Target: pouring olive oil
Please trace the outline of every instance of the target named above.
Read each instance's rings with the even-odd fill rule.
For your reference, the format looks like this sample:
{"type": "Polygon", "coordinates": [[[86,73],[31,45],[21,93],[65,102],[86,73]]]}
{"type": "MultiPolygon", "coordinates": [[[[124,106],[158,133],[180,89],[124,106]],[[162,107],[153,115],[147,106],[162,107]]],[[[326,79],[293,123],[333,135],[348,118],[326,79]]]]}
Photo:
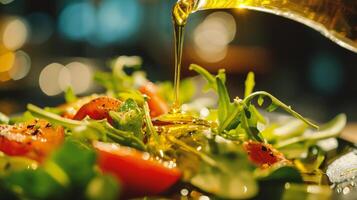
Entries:
{"type": "Polygon", "coordinates": [[[188,18],[193,13],[197,11],[211,9],[222,9],[235,8],[255,10],[274,14],[295,20],[308,26],[318,31],[323,35],[343,47],[357,53],[357,1],[353,0],[178,0],[174,7],[172,12],[174,28],[175,44],[175,68],[174,91],[174,101],[171,113],[176,113],[180,112],[179,91],[180,76],[184,34],[184,28],[188,18]]]}

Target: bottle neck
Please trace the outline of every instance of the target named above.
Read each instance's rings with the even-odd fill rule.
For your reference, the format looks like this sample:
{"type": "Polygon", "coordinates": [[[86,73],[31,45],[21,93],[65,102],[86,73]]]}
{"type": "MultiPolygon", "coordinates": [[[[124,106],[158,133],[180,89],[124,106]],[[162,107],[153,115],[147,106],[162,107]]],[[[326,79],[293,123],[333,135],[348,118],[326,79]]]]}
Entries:
{"type": "Polygon", "coordinates": [[[244,9],[255,10],[261,12],[266,12],[288,18],[301,23],[320,32],[321,34],[330,39],[337,44],[345,48],[357,53],[357,26],[356,20],[351,20],[357,17],[357,2],[348,0],[338,1],[340,3],[334,3],[336,0],[318,0],[314,1],[290,0],[274,0],[270,1],[252,0],[178,0],[177,4],[175,5],[173,14],[176,24],[183,26],[185,25],[190,14],[199,10],[216,9],[243,8],[244,9]]]}

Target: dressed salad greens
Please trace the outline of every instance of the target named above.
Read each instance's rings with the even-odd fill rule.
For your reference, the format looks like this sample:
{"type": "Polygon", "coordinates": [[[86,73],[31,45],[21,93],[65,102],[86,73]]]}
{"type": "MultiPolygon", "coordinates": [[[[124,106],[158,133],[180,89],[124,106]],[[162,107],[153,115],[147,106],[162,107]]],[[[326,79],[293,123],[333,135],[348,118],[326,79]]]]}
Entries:
{"type": "Polygon", "coordinates": [[[121,56],[111,66],[112,72],[96,72],[94,79],[107,90],[103,93],[82,97],[75,96],[73,90],[69,87],[65,94],[66,103],[58,106],[41,108],[28,103],[27,110],[20,116],[10,117],[0,114],[0,187],[1,199],[104,199],[153,198],[160,197],[178,199],[202,199],[202,197],[224,199],[244,199],[261,198],[268,193],[272,199],[291,199],[297,195],[317,195],[323,199],[331,194],[329,186],[321,184],[323,172],[320,167],[324,160],[324,150],[317,144],[323,140],[337,137],[346,124],[346,115],[340,114],[326,124],[319,125],[306,118],[266,91],[254,91],[254,74],[249,72],[245,81],[244,97],[231,98],[226,85],[226,75],[223,69],[214,74],[193,63],[189,68],[205,80],[206,84],[201,90],[191,77],[182,81],[180,100],[183,104],[180,112],[171,112],[169,104],[172,100],[173,87],[170,82],[152,83],[146,77],[144,72],[140,70],[141,60],[137,57],[127,57],[121,56]],[[293,117],[286,117],[282,120],[272,120],[269,113],[279,109],[293,117]],[[211,92],[211,96],[202,96],[202,92],[211,92]],[[308,188],[314,188],[314,194],[308,194],[308,188]]]}

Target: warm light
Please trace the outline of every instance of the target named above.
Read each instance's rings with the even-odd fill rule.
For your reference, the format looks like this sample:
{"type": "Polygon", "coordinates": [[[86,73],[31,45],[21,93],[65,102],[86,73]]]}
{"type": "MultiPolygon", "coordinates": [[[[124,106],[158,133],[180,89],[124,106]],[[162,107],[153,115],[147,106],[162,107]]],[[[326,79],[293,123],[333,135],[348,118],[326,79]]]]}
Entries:
{"type": "Polygon", "coordinates": [[[64,91],[69,87],[71,86],[71,74],[68,68],[64,67],[60,70],[58,77],[58,84],[61,90],[64,91]]]}
{"type": "Polygon", "coordinates": [[[234,39],[236,32],[236,24],[233,16],[227,13],[223,12],[215,12],[207,17],[202,23],[198,25],[194,32],[194,48],[199,57],[203,59],[208,62],[217,62],[225,58],[228,48],[229,43],[234,39]]]}
{"type": "Polygon", "coordinates": [[[60,86],[59,83],[59,75],[61,71],[64,66],[58,63],[54,63],[47,65],[41,72],[39,78],[39,85],[42,91],[46,94],[50,96],[53,96],[58,94],[62,91],[60,86]]]}
{"type": "Polygon", "coordinates": [[[89,66],[86,65],[80,62],[74,62],[70,63],[66,66],[68,69],[70,76],[70,82],[73,89],[76,94],[80,94],[83,93],[88,90],[92,83],[92,72],[89,66]]]}
{"type": "Polygon", "coordinates": [[[5,53],[1,55],[0,56],[0,73],[2,72],[6,72],[11,69],[11,68],[14,64],[15,60],[15,54],[12,52],[8,52],[6,53],[5,53]]]}
{"type": "Polygon", "coordinates": [[[87,65],[83,63],[79,62],[72,62],[65,66],[57,63],[53,63],[45,67],[42,71],[39,78],[39,84],[42,91],[49,96],[53,96],[59,94],[63,91],[65,91],[68,87],[72,87],[76,94],[80,94],[86,92],[90,87],[92,83],[92,73],[91,68],[87,65]]]}
{"type": "Polygon", "coordinates": [[[10,70],[9,72],[9,76],[14,80],[19,80],[23,78],[29,73],[31,66],[31,60],[27,53],[26,53],[23,51],[17,51],[15,55],[15,61],[13,66],[10,70]]]}
{"type": "Polygon", "coordinates": [[[11,79],[8,73],[9,72],[0,72],[0,80],[1,82],[5,82],[11,79]]]}
{"type": "Polygon", "coordinates": [[[3,45],[8,49],[11,50],[15,50],[20,48],[23,46],[27,39],[28,33],[27,27],[25,23],[22,19],[16,18],[15,18],[8,21],[3,30],[2,41],[3,45]]]}

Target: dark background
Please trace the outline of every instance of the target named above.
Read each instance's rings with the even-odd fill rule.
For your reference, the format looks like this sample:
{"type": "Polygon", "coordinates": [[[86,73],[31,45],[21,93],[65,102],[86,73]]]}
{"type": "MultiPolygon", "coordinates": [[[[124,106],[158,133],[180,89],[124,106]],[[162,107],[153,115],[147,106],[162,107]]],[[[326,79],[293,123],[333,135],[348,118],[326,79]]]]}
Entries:
{"type": "MultiPolygon", "coordinates": [[[[107,69],[107,61],[120,55],[137,55],[142,57],[144,62],[143,67],[148,73],[149,78],[156,81],[173,79],[173,43],[171,17],[171,8],[175,2],[174,0],[74,0],[56,1],[0,0],[0,30],[5,30],[11,20],[19,20],[26,26],[27,38],[25,43],[13,51],[28,55],[31,61],[30,70],[22,79],[14,80],[5,72],[0,72],[0,111],[9,114],[24,111],[26,103],[30,102],[40,105],[55,105],[63,102],[63,92],[49,95],[43,92],[39,85],[39,77],[42,70],[51,63],[67,64],[73,62],[79,62],[92,71],[99,69],[107,69]]],[[[319,33],[294,21],[269,14],[243,10],[225,10],[226,16],[233,16],[236,29],[234,39],[226,45],[226,55],[215,61],[208,61],[197,53],[194,46],[195,30],[213,11],[203,11],[192,15],[187,25],[184,57],[183,61],[184,65],[183,77],[192,75],[186,68],[191,63],[197,63],[215,72],[218,68],[226,68],[228,73],[228,82],[233,96],[242,94],[245,74],[251,70],[256,72],[256,89],[267,90],[305,115],[320,120],[326,120],[341,112],[346,112],[350,121],[357,121],[357,54],[342,48],[324,37],[319,33]]],[[[82,89],[79,93],[83,95],[95,92],[97,88],[87,81],[86,89],[82,89]]],[[[71,78],[82,79],[82,74],[77,71],[71,78]]],[[[212,42],[222,39],[213,33],[212,42]]]]}

